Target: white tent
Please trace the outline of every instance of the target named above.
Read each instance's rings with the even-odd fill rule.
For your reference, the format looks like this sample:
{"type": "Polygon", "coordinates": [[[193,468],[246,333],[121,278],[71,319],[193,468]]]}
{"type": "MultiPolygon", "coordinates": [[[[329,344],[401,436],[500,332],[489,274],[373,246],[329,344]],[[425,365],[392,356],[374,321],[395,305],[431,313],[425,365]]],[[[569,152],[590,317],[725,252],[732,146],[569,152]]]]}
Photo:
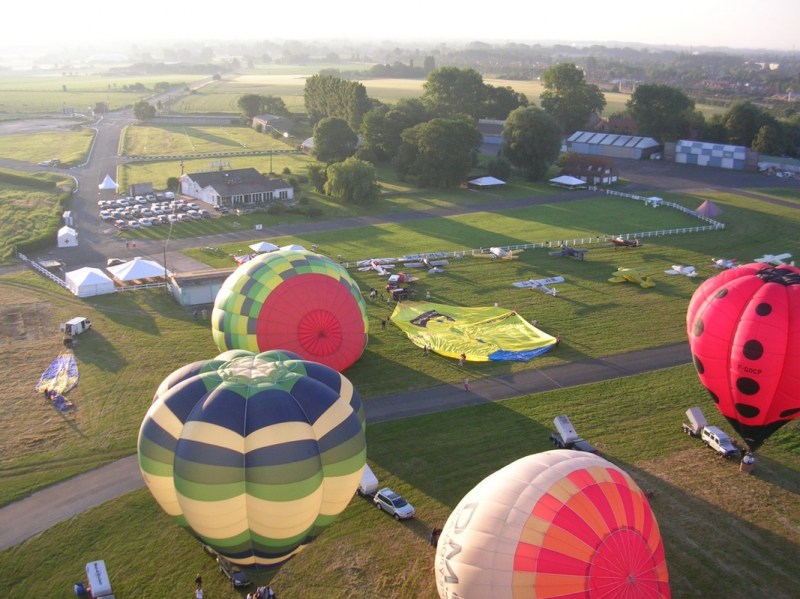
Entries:
{"type": "Polygon", "coordinates": [[[264,241],[252,244],[249,247],[254,251],[260,253],[271,252],[280,249],[277,245],[264,241]]]}
{"type": "Polygon", "coordinates": [[[87,297],[115,292],[115,286],[113,280],[99,269],[90,267],[84,267],[77,270],[65,273],[65,279],[69,290],[75,295],[79,297],[87,297]]]}
{"type": "Polygon", "coordinates": [[[78,235],[76,230],[68,226],[62,226],[57,233],[57,247],[61,248],[72,247],[78,247],[78,235]]]}
{"type": "Polygon", "coordinates": [[[549,180],[550,184],[554,186],[570,189],[576,189],[589,187],[586,182],[578,178],[567,175],[563,175],[549,180]]]}
{"type": "Polygon", "coordinates": [[[468,181],[468,185],[474,187],[480,188],[493,187],[498,187],[507,184],[501,180],[491,176],[485,176],[479,178],[468,181]]]}
{"type": "Polygon", "coordinates": [[[279,248],[280,250],[299,251],[303,251],[306,249],[302,246],[297,244],[289,244],[291,245],[282,246],[279,248]]]}
{"type": "Polygon", "coordinates": [[[108,175],[106,175],[103,181],[97,186],[101,190],[114,190],[118,189],[118,184],[108,175]]]}
{"type": "MultiPolygon", "coordinates": [[[[165,276],[165,267],[154,261],[140,257],[137,257],[127,262],[106,269],[113,275],[113,277],[121,281],[128,281],[148,279],[165,276]]],[[[171,274],[168,270],[166,274],[171,274]]]]}

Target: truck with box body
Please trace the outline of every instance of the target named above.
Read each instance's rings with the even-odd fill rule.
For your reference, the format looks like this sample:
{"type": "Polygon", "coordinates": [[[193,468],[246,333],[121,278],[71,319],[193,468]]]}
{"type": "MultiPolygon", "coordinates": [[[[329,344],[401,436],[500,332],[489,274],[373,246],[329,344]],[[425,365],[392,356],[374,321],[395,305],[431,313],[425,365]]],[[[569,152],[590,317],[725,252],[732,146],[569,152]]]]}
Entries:
{"type": "Polygon", "coordinates": [[[599,454],[599,450],[587,441],[579,437],[567,415],[558,415],[553,421],[557,431],[550,434],[550,441],[558,448],[575,450],[590,453],[599,454]]]}

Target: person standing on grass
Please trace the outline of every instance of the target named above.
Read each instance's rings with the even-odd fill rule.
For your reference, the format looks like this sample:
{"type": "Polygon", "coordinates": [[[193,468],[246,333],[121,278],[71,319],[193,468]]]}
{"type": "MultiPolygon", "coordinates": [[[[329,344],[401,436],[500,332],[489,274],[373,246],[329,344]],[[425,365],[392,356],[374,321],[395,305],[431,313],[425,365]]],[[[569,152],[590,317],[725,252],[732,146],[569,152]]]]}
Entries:
{"type": "Polygon", "coordinates": [[[465,391],[469,391],[469,385],[470,383],[469,378],[465,378],[463,383],[465,391]]]}

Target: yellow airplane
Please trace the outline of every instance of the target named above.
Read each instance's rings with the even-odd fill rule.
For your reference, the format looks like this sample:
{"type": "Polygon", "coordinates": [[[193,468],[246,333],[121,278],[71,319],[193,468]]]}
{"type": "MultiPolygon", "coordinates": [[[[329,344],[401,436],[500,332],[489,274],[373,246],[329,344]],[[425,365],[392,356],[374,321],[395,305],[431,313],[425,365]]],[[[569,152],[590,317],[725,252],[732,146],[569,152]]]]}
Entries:
{"type": "Polygon", "coordinates": [[[652,279],[652,275],[657,271],[647,267],[640,267],[638,268],[618,268],[607,281],[614,283],[630,282],[639,284],[643,288],[655,287],[655,283],[652,279]]]}

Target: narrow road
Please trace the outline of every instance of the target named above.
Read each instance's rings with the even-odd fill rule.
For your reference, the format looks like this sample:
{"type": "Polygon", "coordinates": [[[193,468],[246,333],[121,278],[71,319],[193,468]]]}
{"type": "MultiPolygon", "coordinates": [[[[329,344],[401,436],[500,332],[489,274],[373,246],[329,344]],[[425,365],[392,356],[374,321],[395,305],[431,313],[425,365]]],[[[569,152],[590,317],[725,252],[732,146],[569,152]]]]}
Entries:
{"type": "MultiPolygon", "coordinates": [[[[377,397],[364,402],[366,418],[368,425],[463,407],[499,401],[519,396],[639,374],[690,363],[689,345],[682,343],[649,350],[621,354],[604,359],[592,359],[550,368],[532,370],[493,379],[475,381],[467,393],[461,386],[447,385],[420,390],[377,397]]],[[[92,508],[144,486],[136,455],[132,455],[36,492],[25,498],[0,508],[0,552],[13,547],[59,523],[92,508]]]]}

